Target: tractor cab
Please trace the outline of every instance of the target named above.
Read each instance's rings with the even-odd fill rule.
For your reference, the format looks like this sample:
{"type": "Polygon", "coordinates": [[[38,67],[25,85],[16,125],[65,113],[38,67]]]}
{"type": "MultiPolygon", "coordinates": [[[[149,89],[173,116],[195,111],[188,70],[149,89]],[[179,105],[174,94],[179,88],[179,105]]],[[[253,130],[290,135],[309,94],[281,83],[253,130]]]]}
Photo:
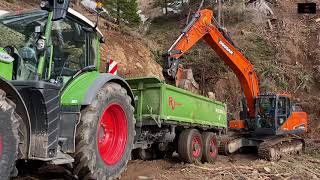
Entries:
{"type": "Polygon", "coordinates": [[[0,16],[0,32],[2,35],[0,38],[0,68],[6,70],[0,72],[1,76],[8,80],[42,80],[59,85],[64,85],[78,72],[82,70],[99,69],[99,43],[103,38],[103,34],[94,26],[96,25],[79,13],[70,8],[64,12],[58,7],[57,11],[48,9],[50,4],[41,3],[42,10],[36,10],[28,12],[18,13],[8,13],[0,16]]]}
{"type": "Polygon", "coordinates": [[[256,118],[254,122],[255,122],[255,134],[262,135],[271,135],[276,134],[281,127],[287,120],[291,114],[292,108],[291,109],[292,106],[290,100],[290,96],[287,94],[270,94],[266,95],[259,95],[255,100],[255,108],[256,118]]]}

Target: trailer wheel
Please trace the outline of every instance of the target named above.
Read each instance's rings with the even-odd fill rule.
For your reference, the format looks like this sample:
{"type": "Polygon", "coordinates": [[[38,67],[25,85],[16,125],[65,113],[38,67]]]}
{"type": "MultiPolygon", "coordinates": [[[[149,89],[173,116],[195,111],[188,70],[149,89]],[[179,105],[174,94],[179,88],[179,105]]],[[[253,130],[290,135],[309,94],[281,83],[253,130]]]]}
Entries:
{"type": "Polygon", "coordinates": [[[15,114],[14,111],[15,105],[13,102],[6,98],[6,96],[5,92],[0,89],[0,180],[4,180],[8,179],[14,167],[16,158],[17,158],[19,138],[18,131],[19,123],[16,112],[15,114]]]}
{"type": "Polygon", "coordinates": [[[131,104],[131,98],[127,95],[127,91],[118,84],[114,83],[108,83],[99,90],[93,103],[81,111],[81,121],[77,128],[76,145],[76,151],[74,155],[75,159],[75,164],[74,173],[78,175],[79,179],[94,179],[101,180],[118,178],[124,170],[131,156],[131,152],[133,147],[133,142],[135,134],[135,120],[133,115],[134,109],[131,104]]]}
{"type": "Polygon", "coordinates": [[[178,153],[180,157],[180,159],[186,162],[193,163],[199,163],[201,160],[203,148],[202,150],[202,140],[201,135],[198,130],[194,129],[187,129],[183,131],[182,132],[179,137],[178,144],[178,153]]]}
{"type": "Polygon", "coordinates": [[[216,135],[214,133],[210,132],[205,132],[202,134],[203,144],[203,150],[202,161],[211,163],[215,162],[216,159],[218,155],[218,149],[216,135]]]}

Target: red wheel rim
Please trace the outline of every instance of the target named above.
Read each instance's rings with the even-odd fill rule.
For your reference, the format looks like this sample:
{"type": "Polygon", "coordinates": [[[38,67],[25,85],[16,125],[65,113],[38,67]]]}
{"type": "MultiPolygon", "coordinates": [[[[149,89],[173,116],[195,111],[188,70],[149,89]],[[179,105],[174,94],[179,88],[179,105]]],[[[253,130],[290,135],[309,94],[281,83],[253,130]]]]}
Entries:
{"type": "Polygon", "coordinates": [[[215,139],[211,139],[210,143],[209,152],[210,156],[212,157],[216,157],[217,153],[217,148],[215,139]]]}
{"type": "Polygon", "coordinates": [[[3,144],[2,135],[0,135],[0,157],[1,159],[3,148],[3,144]]]}
{"type": "Polygon", "coordinates": [[[117,163],[122,157],[125,151],[127,142],[128,134],[128,125],[127,118],[123,109],[119,104],[113,103],[108,106],[104,111],[100,119],[98,126],[97,136],[98,148],[100,155],[106,165],[113,165],[117,163]]]}
{"type": "Polygon", "coordinates": [[[195,136],[194,138],[193,136],[192,143],[192,149],[193,147],[192,153],[193,157],[197,158],[200,157],[201,153],[201,146],[202,148],[201,143],[201,141],[199,136],[195,136]]]}

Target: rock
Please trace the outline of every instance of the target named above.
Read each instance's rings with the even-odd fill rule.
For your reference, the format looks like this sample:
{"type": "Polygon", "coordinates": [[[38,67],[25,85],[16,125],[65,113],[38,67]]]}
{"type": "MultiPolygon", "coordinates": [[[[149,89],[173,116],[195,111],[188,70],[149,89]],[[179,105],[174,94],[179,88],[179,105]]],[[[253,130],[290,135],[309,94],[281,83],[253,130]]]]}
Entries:
{"type": "Polygon", "coordinates": [[[216,94],[212,92],[208,92],[208,97],[213,100],[217,99],[216,98],[215,95],[216,94]]]}
{"type": "Polygon", "coordinates": [[[138,61],[135,65],[141,69],[143,69],[143,67],[138,61]]]}
{"type": "Polygon", "coordinates": [[[193,92],[191,93],[199,94],[199,85],[195,80],[193,76],[193,73],[191,69],[184,69],[181,65],[178,69],[177,73],[176,84],[177,87],[187,90],[193,92]]]}
{"type": "Polygon", "coordinates": [[[252,33],[252,32],[244,30],[241,30],[241,35],[248,35],[252,33]]]}
{"type": "Polygon", "coordinates": [[[269,167],[265,167],[262,169],[264,169],[266,173],[271,173],[271,169],[269,167]]]}
{"type": "Polygon", "coordinates": [[[258,179],[259,177],[259,172],[256,170],[255,169],[252,173],[253,179],[258,179]]]}
{"type": "Polygon", "coordinates": [[[145,180],[151,179],[149,177],[145,176],[138,176],[138,179],[145,180]]]}

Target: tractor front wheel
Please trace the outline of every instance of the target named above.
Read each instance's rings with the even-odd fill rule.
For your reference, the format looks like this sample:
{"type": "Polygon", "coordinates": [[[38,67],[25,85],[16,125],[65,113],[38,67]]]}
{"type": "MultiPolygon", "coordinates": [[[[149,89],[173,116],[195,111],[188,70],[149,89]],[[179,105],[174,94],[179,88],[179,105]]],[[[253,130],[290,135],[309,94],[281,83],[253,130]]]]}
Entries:
{"type": "Polygon", "coordinates": [[[118,84],[114,83],[108,83],[99,90],[93,103],[81,111],[81,121],[77,128],[75,160],[75,166],[74,173],[78,175],[79,179],[94,179],[101,180],[117,178],[122,173],[130,158],[135,134],[135,120],[133,115],[134,109],[131,103],[131,98],[127,95],[127,91],[118,84]]]}
{"type": "Polygon", "coordinates": [[[7,180],[9,177],[14,167],[16,158],[17,158],[19,138],[18,132],[19,122],[14,112],[15,108],[15,104],[13,102],[6,98],[6,96],[5,92],[0,89],[0,179],[3,180],[7,180]]]}

